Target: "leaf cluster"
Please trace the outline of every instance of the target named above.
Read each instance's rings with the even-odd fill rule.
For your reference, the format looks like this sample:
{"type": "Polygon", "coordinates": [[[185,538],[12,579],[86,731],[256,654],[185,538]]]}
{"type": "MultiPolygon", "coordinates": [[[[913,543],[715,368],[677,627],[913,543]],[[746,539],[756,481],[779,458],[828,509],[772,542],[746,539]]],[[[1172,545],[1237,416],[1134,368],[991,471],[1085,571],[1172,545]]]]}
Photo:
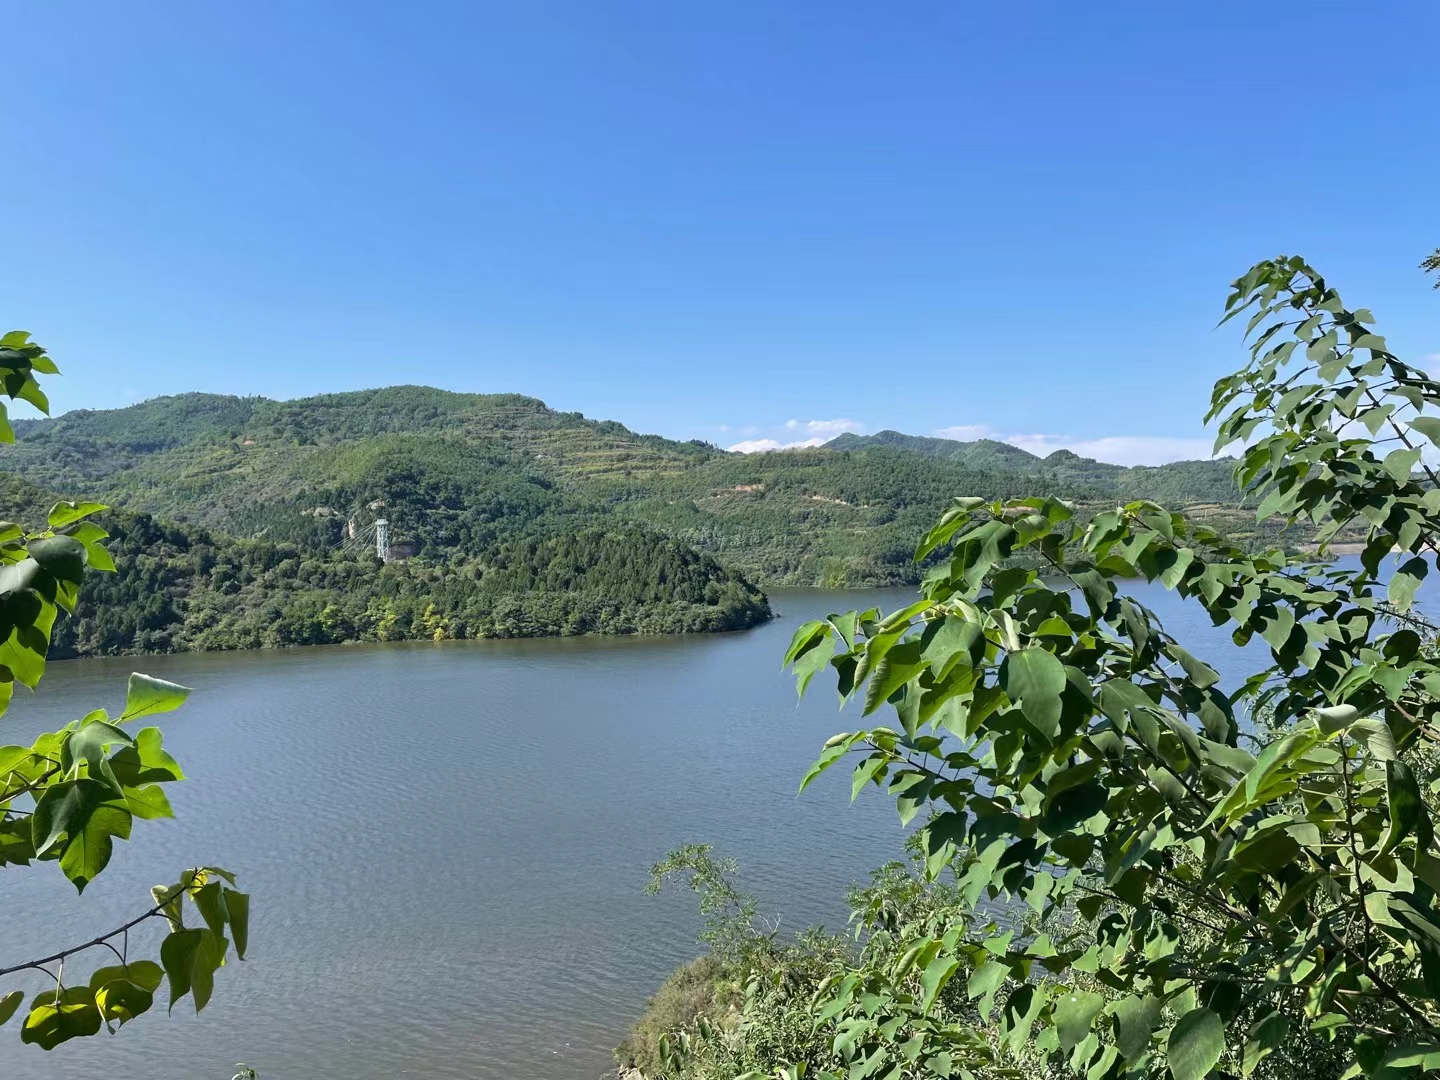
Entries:
{"type": "MultiPolygon", "coordinates": [[[[13,868],[53,861],[80,892],[106,869],[117,841],[129,839],[134,821],[173,817],[164,786],[184,778],[180,767],[164,748],[160,728],[127,726],[178,708],[190,693],[186,687],[137,673],[130,676],[124,709],[116,718],[99,708],[58,730],[41,734],[30,746],[0,745],[0,867],[13,868]]],[[[150,1008],[161,980],[168,977],[171,1007],[189,993],[198,1012],[210,999],[215,971],[224,964],[231,946],[243,959],[248,933],[249,900],[227,871],[209,867],[184,871],[174,884],[155,887],[148,910],[116,929],[48,956],[0,967],[0,980],[33,971],[46,975],[52,987],[33,996],[21,1027],[21,1041],[49,1050],[70,1039],[121,1026],[150,1008]],[[131,930],[154,918],[169,924],[169,932],[159,946],[159,962],[131,957],[131,930]],[[66,960],[94,948],[108,948],[118,962],[95,970],[86,982],[65,982],[66,960]],[[186,926],[186,910],[198,913],[199,924],[186,926]]],[[[30,530],[10,522],[0,522],[0,715],[8,709],[17,682],[34,690],[43,675],[58,614],[74,612],[89,570],[114,571],[115,565],[103,542],[109,536],[92,518],[108,508],[98,503],[61,501],[50,507],[44,528],[30,530]]],[[[57,373],[44,350],[22,331],[0,336],[0,386],[6,396],[49,407],[33,375],[57,373]]],[[[14,1016],[27,996],[16,988],[0,996],[0,1024],[14,1016]]],[[[14,441],[11,425],[0,422],[0,441],[14,441]]]]}
{"type": "MultiPolygon", "coordinates": [[[[1042,919],[1076,913],[1094,931],[1069,937],[994,935],[975,946],[951,928],[920,943],[915,959],[935,986],[1008,987],[999,1005],[1002,1049],[1032,1045],[1088,1080],[1167,1074],[1178,1080],[1255,1073],[1296,1025],[1345,1049],[1349,1076],[1412,1077],[1440,1068],[1440,880],[1432,819],[1413,766],[1439,739],[1440,666],[1404,617],[1438,549],[1440,502],[1421,449],[1440,438],[1440,423],[1423,412],[1440,401],[1440,384],[1391,355],[1365,310],[1352,311],[1302,259],[1261,263],[1234,284],[1226,319],[1250,312],[1251,362],[1214,388],[1221,444],[1245,443],[1236,478],[1266,514],[1314,525],[1323,544],[1348,525],[1364,530],[1359,568],[1321,567],[1276,550],[1251,552],[1155,503],[1138,499],[1076,527],[1071,508],[1056,499],[957,499],[918,547],[917,559],[940,553],[916,603],[886,616],[874,610],[833,615],[799,628],[786,657],[803,689],[822,670],[869,715],[888,706],[897,722],[834,737],[803,782],[855,755],[853,790],[880,785],[895,799],[902,821],[915,820],[930,876],[954,865],[966,903],[1028,904],[1042,919]],[[1242,644],[1256,637],[1269,645],[1271,664],[1226,693],[1216,670],[1186,650],[1125,587],[1134,578],[1160,584],[1201,607],[1242,644]],[[1282,726],[1273,740],[1245,732],[1245,709],[1266,708],[1282,726]],[[1044,570],[1012,565],[1019,551],[1033,552],[1044,570]],[[1386,582],[1381,563],[1395,550],[1401,563],[1386,582]],[[1182,923],[1204,934],[1181,938],[1182,923]]],[[[922,1075],[901,1046],[886,1038],[862,996],[878,992],[859,973],[832,986],[826,1009],[859,1007],[875,1057],[847,1063],[852,1075],[922,1075]]],[[[924,1053],[933,1053],[945,1034],[927,1036],[924,1053]]],[[[905,1000],[893,977],[884,993],[905,1000]]],[[[968,1054],[973,1031],[955,1041],[968,1054]]]]}

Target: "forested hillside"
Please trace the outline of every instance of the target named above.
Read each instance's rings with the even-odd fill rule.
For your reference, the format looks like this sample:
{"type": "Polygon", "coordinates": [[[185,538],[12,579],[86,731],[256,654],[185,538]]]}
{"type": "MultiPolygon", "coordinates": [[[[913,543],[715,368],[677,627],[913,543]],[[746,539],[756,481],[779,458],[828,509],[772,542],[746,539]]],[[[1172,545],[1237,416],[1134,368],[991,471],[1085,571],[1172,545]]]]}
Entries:
{"type": "Polygon", "coordinates": [[[872,585],[916,581],[911,555],[921,530],[956,493],[1009,497],[1023,493],[1053,495],[1075,502],[1081,511],[1143,496],[1195,512],[1242,541],[1256,532],[1251,514],[1238,510],[1227,462],[1189,462],[1155,468],[1121,468],[1059,452],[1043,460],[1002,442],[963,443],[898,435],[844,436],[823,448],[745,456],[704,444],[636,434],[619,424],[552,410],[536,399],[511,394],[478,395],[402,386],[287,401],[187,393],[110,411],[76,411],[52,420],[20,422],[18,445],[0,452],[0,466],[59,496],[81,495],[237,538],[327,552],[383,515],[402,549],[432,563],[479,558],[500,543],[626,522],[651,528],[713,556],[729,569],[763,585],[872,585]]]}
{"type": "MultiPolygon", "coordinates": [[[[113,509],[96,518],[111,534],[106,545],[116,565],[116,572],[86,575],[75,614],[55,624],[52,657],[266,647],[388,640],[719,631],[744,628],[770,617],[767,600],[757,589],[704,554],[651,530],[625,524],[556,527],[545,534],[492,543],[448,558],[381,562],[368,547],[349,551],[294,542],[235,538],[196,525],[161,521],[149,514],[113,509]]],[[[9,476],[0,483],[5,514],[27,521],[42,520],[51,499],[25,482],[9,476]]]]}
{"type": "Polygon", "coordinates": [[[1227,503],[1237,501],[1233,459],[1183,461],[1156,467],[1115,465],[1081,457],[1068,450],[1058,450],[1042,458],[1012,444],[986,439],[968,442],[941,438],[913,436],[893,431],[884,431],[868,436],[845,433],[825,444],[828,450],[860,450],[878,447],[891,447],[982,468],[997,468],[1029,475],[1054,477],[1060,483],[1082,485],[1097,492],[1124,498],[1144,498],[1173,503],[1227,503]]]}

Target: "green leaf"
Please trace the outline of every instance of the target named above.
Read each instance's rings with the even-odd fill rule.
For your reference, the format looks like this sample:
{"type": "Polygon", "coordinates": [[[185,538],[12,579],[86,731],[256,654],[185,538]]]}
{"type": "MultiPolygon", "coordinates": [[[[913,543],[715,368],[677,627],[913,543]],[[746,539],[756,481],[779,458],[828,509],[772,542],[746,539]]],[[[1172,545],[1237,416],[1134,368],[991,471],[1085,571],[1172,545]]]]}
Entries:
{"type": "Polygon", "coordinates": [[[1104,1047],[1101,1053],[1085,1074],[1085,1080],[1104,1080],[1111,1075],[1119,1054],[1116,1046],[1110,1045],[1104,1047]]]}
{"type": "Polygon", "coordinates": [[[164,790],[157,785],[152,784],[141,788],[126,788],[123,793],[126,805],[134,817],[145,820],[172,818],[174,814],[164,790]]]}
{"type": "Polygon", "coordinates": [[[161,943],[161,962],[169,982],[169,1007],[172,1012],[174,1005],[191,990],[195,956],[207,931],[199,929],[181,929],[172,931],[161,943]]]}
{"type": "Polygon", "coordinates": [[[112,854],[112,838],[129,839],[132,816],[124,801],[108,801],[94,808],[83,830],[67,839],[60,860],[60,867],[80,892],[107,866],[112,854]]]}
{"type": "Polygon", "coordinates": [[[1399,1080],[1415,1076],[1415,1070],[1421,1070],[1420,1076],[1433,1076],[1436,1070],[1440,1070],[1440,1044],[1432,1043],[1425,1044],[1412,1042],[1402,1044],[1389,1050],[1370,1075],[1387,1080],[1399,1080]]]}
{"type": "Polygon", "coordinates": [[[1040,731],[1050,737],[1058,736],[1061,711],[1061,695],[1066,684],[1065,668],[1056,657],[1041,648],[1033,647],[1008,654],[1001,670],[1001,682],[1008,696],[1019,702],[1022,713],[1040,731]]]}
{"type": "Polygon", "coordinates": [[[825,629],[825,624],[823,620],[811,620],[801,625],[794,633],[781,664],[782,669],[790,666],[798,655],[820,635],[825,629]]]}
{"type": "MultiPolygon", "coordinates": [[[[50,634],[56,612],[54,604],[40,602],[40,597],[31,589],[18,595],[12,595],[5,606],[5,615],[12,616],[15,602],[20,597],[28,597],[36,602],[29,615],[30,625],[17,625],[6,638],[0,640],[0,666],[9,671],[15,679],[33,690],[43,675],[50,634]]],[[[28,559],[16,566],[38,567],[33,561],[28,559]]],[[[12,567],[0,567],[0,575],[12,567]]]]}
{"type": "Polygon", "coordinates": [[[183,905],[184,887],[178,884],[168,886],[158,885],[152,887],[151,896],[161,915],[167,920],[173,932],[178,932],[185,929],[183,921],[183,905]]]}
{"type": "Polygon", "coordinates": [[[956,661],[970,667],[974,661],[978,647],[983,646],[983,631],[980,626],[948,613],[943,619],[934,621],[928,627],[923,639],[922,657],[937,675],[944,674],[956,661]]]}
{"type": "Polygon", "coordinates": [[[114,965],[103,967],[92,973],[89,983],[91,990],[97,990],[106,983],[121,979],[131,982],[151,991],[157,989],[163,980],[164,974],[160,966],[151,960],[132,961],[125,965],[114,965]]]}
{"type": "Polygon", "coordinates": [[[1066,1054],[1090,1034],[1091,1026],[1104,1008],[1105,1000],[1099,993],[1073,990],[1056,998],[1053,1007],[1053,1019],[1060,1042],[1060,1050],[1066,1054]]]}
{"type": "Polygon", "coordinates": [[[248,919],[250,898],[248,894],[226,888],[224,892],[224,899],[229,918],[229,925],[237,957],[243,961],[248,947],[248,919]]]}
{"type": "Polygon", "coordinates": [[[1002,1043],[1014,1054],[1028,1041],[1033,1026],[1047,1001],[1047,990],[1043,984],[1024,983],[1011,993],[1004,1006],[1001,1017],[1002,1043]]]}
{"type": "Polygon", "coordinates": [[[148,727],[140,730],[136,736],[135,746],[139,762],[143,769],[141,779],[162,782],[169,780],[184,780],[184,775],[176,761],[162,747],[162,734],[157,727],[148,727]]]}
{"type": "Polygon", "coordinates": [[[797,696],[803,697],[809,683],[818,672],[824,668],[834,654],[835,642],[827,635],[819,638],[793,662],[793,672],[796,677],[797,696]]]}
{"type": "Polygon", "coordinates": [[[1205,689],[1219,682],[1221,677],[1214,669],[1200,660],[1178,645],[1171,643],[1166,650],[1180,663],[1192,683],[1201,689],[1205,689]]]}
{"type": "Polygon", "coordinates": [[[28,402],[47,415],[49,414],[49,404],[48,399],[33,376],[28,376],[16,392],[12,393],[11,396],[28,402]]]}
{"type": "Polygon", "coordinates": [[[51,529],[60,529],[93,514],[110,509],[105,505],[92,502],[72,502],[62,501],[56,503],[49,512],[48,523],[51,529]]]}
{"type": "Polygon", "coordinates": [[[852,803],[857,798],[865,785],[873,781],[889,761],[888,756],[877,753],[863,760],[855,769],[852,776],[852,803]]]}
{"type": "Polygon", "coordinates": [[[921,978],[923,993],[921,1008],[923,1012],[929,1012],[939,995],[959,967],[959,960],[942,954],[936,956],[925,968],[921,978]]]}
{"type": "Polygon", "coordinates": [[[1171,1074],[1175,1080],[1203,1080],[1220,1059],[1225,1049],[1225,1036],[1224,1025],[1219,1016],[1208,1008],[1201,1007],[1192,1010],[1184,1015],[1170,1032],[1167,1044],[1167,1055],[1171,1074]]]}
{"type": "Polygon", "coordinates": [[[1309,730],[1292,733],[1266,746],[1257,759],[1255,765],[1246,776],[1244,786],[1244,799],[1253,800],[1279,770],[1300,755],[1312,748],[1316,741],[1316,735],[1309,730]]]}
{"type": "Polygon", "coordinates": [[[119,719],[123,722],[171,711],[179,707],[190,694],[190,688],[139,673],[131,673],[129,680],[125,710],[119,719]]]}
{"type": "Polygon", "coordinates": [[[856,742],[866,737],[867,733],[862,731],[854,733],[845,733],[833,737],[825,743],[821,754],[802,778],[797,795],[804,792],[811,782],[849,752],[856,742]]]}
{"type": "Polygon", "coordinates": [[[1410,420],[1410,430],[1418,431],[1435,445],[1440,446],[1440,418],[1421,416],[1410,420]]]}
{"type": "Polygon", "coordinates": [[[42,568],[59,581],[67,581],[77,585],[83,582],[84,572],[88,559],[88,553],[84,545],[72,537],[58,535],[31,541],[28,546],[28,554],[42,568]]]}
{"type": "Polygon", "coordinates": [[[1263,1059],[1282,1045],[1288,1032],[1289,1022],[1283,1013],[1272,1011],[1254,1023],[1250,1029],[1243,1053],[1242,1064],[1242,1076],[1248,1077],[1253,1073],[1263,1059]]]}
{"type": "Polygon", "coordinates": [[[1349,726],[1348,734],[1364,742],[1373,756],[1380,761],[1393,761],[1399,757],[1392,733],[1386,723],[1382,719],[1368,717],[1356,721],[1349,726]]]}
{"type": "Polygon", "coordinates": [[[93,522],[87,520],[83,520],[66,528],[66,533],[85,546],[88,556],[88,569],[113,572],[116,568],[113,560],[101,543],[110,535],[93,522]]]}
{"type": "Polygon", "coordinates": [[[1169,552],[1163,552],[1157,555],[1157,564],[1163,561],[1165,565],[1160,570],[1156,578],[1168,589],[1175,589],[1195,559],[1195,552],[1189,548],[1179,548],[1169,552]]]}
{"type": "Polygon", "coordinates": [[[17,990],[8,993],[0,998],[0,1025],[6,1023],[15,1013],[24,997],[24,992],[17,990]]]}
{"type": "Polygon", "coordinates": [[[222,934],[229,917],[225,905],[221,882],[213,879],[191,893],[191,898],[210,930],[217,935],[222,934]]]}
{"type": "Polygon", "coordinates": [[[1153,1032],[1161,1014],[1161,1002],[1152,996],[1131,996],[1115,1002],[1111,1008],[1117,1022],[1116,1044],[1126,1061],[1132,1061],[1149,1052],[1153,1032]]]}
{"type": "Polygon", "coordinates": [[[117,744],[128,746],[133,745],[133,739],[128,733],[103,720],[94,720],[82,725],[71,737],[68,743],[68,750],[73,760],[86,762],[93,778],[97,775],[106,759],[106,751],[109,746],[117,744]]]}
{"type": "Polygon", "coordinates": [[[992,994],[1001,987],[1011,971],[1007,965],[993,959],[985,962],[972,973],[967,983],[967,994],[972,999],[992,994]]]}
{"type": "Polygon", "coordinates": [[[37,1045],[46,1051],[72,1038],[96,1035],[102,1024],[101,1014],[88,987],[65,988],[58,996],[53,990],[36,996],[22,1029],[21,1038],[23,1043],[37,1045]]]}
{"type": "Polygon", "coordinates": [[[1324,734],[1329,735],[1346,728],[1360,717],[1360,710],[1354,705],[1345,704],[1336,706],[1320,708],[1313,710],[1317,725],[1324,734]]]}
{"type": "Polygon", "coordinates": [[[1412,606],[1419,587],[1428,572],[1428,566],[1423,558],[1417,556],[1411,558],[1401,565],[1391,578],[1387,588],[1387,597],[1390,603],[1402,611],[1406,611],[1412,606]]]}
{"type": "Polygon", "coordinates": [[[117,979],[101,985],[95,992],[95,1003],[105,1021],[117,1021],[122,1025],[149,1010],[153,1004],[153,992],[128,980],[117,979]]]}
{"type": "Polygon", "coordinates": [[[1050,837],[1059,837],[1106,809],[1109,795],[1107,789],[1100,783],[1093,781],[1060,791],[1049,801],[1040,820],[1041,829],[1050,837]]]}
{"type": "Polygon", "coordinates": [[[1422,453],[1420,448],[1395,450],[1386,456],[1383,463],[1386,471],[1397,483],[1404,483],[1408,481],[1413,470],[1420,460],[1422,453]]]}
{"type": "Polygon", "coordinates": [[[908,641],[893,646],[888,650],[875,667],[866,690],[863,714],[868,714],[874,711],[895,692],[926,668],[928,664],[921,654],[921,643],[917,641],[908,641]]]}
{"type": "Polygon", "coordinates": [[[49,785],[38,800],[31,819],[32,839],[37,855],[44,855],[67,835],[82,831],[93,809],[113,796],[109,787],[95,780],[80,779],[49,785]]]}
{"type": "MultiPolygon", "coordinates": [[[[1387,855],[1421,824],[1425,817],[1425,810],[1419,786],[1412,771],[1404,761],[1398,759],[1386,761],[1386,789],[1390,820],[1376,857],[1387,855]]],[[[1428,847],[1428,838],[1422,848],[1428,847]]]]}
{"type": "Polygon", "coordinates": [[[80,892],[105,868],[112,854],[112,836],[128,840],[132,817],[123,800],[117,799],[112,789],[100,781],[83,778],[51,785],[38,800],[31,819],[32,841],[38,856],[58,847],[60,867],[80,892]]]}

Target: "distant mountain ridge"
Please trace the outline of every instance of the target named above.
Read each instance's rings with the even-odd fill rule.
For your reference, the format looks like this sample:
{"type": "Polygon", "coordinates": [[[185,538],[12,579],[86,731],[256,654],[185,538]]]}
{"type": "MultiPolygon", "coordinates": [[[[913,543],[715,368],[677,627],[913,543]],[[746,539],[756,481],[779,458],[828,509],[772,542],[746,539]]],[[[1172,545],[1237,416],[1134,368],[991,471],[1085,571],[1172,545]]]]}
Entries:
{"type": "Polygon", "coordinates": [[[1123,466],[1082,457],[1067,449],[1059,449],[1043,458],[1012,444],[989,439],[965,441],[936,437],[910,435],[887,429],[868,436],[845,432],[823,445],[831,450],[861,450],[884,446],[984,468],[1010,470],[1033,475],[1044,474],[1123,492],[1148,488],[1172,492],[1187,501],[1238,502],[1233,473],[1235,462],[1232,458],[1179,461],[1157,466],[1123,466]]]}
{"type": "Polygon", "coordinates": [[[844,433],[824,444],[826,448],[840,450],[859,450],[878,445],[883,445],[947,458],[977,462],[997,459],[1039,464],[1043,459],[1009,443],[988,439],[965,441],[936,437],[911,435],[892,430],[884,430],[870,435],[844,433]]]}
{"type": "Polygon", "coordinates": [[[688,545],[759,585],[893,585],[918,580],[911,558],[917,538],[955,495],[1064,497],[1083,509],[1143,497],[1178,507],[1206,504],[1237,537],[1256,527],[1240,509],[1228,462],[1188,462],[1150,468],[1128,468],[1085,460],[1062,450],[1043,459],[1003,442],[966,442],[884,432],[870,436],[843,435],[820,448],[742,455],[696,440],[684,442],[634,432],[622,424],[551,409],[538,399],[518,394],[469,394],[406,385],[289,400],[192,393],[158,398],[116,410],[79,410],[51,419],[18,422],[19,444],[0,449],[0,468],[61,497],[88,497],[243,540],[262,539],[324,553],[344,543],[352,521],[362,528],[383,512],[396,539],[426,562],[485,558],[497,546],[595,526],[640,526],[688,545]]]}
{"type": "MultiPolygon", "coordinates": [[[[1074,461],[1116,470],[1131,468],[1159,468],[1164,466],[1124,466],[1083,457],[1068,449],[1062,448],[1042,457],[1012,443],[986,438],[971,441],[959,440],[936,436],[918,436],[887,429],[868,435],[846,432],[823,444],[828,449],[863,449],[877,445],[886,445],[942,457],[972,460],[995,458],[1037,466],[1061,466],[1074,461]]],[[[1227,469],[1233,468],[1234,458],[1192,459],[1199,462],[1223,464],[1227,469]]]]}

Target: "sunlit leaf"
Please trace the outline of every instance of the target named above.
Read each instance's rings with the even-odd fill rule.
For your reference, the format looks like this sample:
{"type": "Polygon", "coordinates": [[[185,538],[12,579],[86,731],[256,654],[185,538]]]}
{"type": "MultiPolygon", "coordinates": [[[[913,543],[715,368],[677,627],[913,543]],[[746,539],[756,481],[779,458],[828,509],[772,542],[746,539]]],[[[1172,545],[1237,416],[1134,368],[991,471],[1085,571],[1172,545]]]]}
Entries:
{"type": "Polygon", "coordinates": [[[189,695],[191,689],[175,683],[138,673],[131,673],[129,680],[125,710],[119,719],[123,722],[171,711],[179,707],[189,695]]]}

